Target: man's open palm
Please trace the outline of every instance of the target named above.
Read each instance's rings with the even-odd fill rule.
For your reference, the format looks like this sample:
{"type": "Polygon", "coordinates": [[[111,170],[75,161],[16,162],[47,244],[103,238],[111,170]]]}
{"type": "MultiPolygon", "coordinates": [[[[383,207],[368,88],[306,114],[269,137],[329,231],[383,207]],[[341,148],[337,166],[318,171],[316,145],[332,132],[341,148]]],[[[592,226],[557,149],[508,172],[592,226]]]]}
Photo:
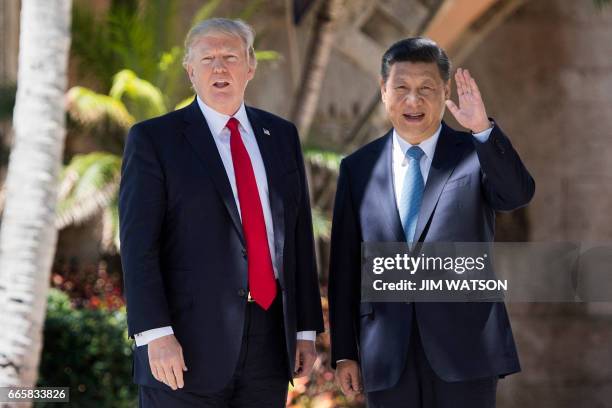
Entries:
{"type": "Polygon", "coordinates": [[[476,83],[468,71],[461,68],[458,68],[455,74],[455,79],[459,101],[459,107],[451,100],[446,100],[446,105],[459,124],[475,133],[481,132],[489,128],[490,124],[480,92],[476,83]]]}

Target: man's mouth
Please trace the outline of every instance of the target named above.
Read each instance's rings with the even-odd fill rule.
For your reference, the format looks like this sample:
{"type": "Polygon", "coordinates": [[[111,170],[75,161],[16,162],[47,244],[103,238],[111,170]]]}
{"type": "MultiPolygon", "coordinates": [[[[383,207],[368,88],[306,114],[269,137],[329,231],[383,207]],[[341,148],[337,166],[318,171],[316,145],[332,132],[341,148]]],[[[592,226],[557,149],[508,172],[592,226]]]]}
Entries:
{"type": "Polygon", "coordinates": [[[220,89],[227,88],[225,87],[229,86],[229,82],[225,81],[215,81],[213,84],[214,87],[220,89]]]}
{"type": "Polygon", "coordinates": [[[425,116],[425,114],[423,113],[407,113],[403,114],[404,118],[409,122],[420,122],[425,116]]]}

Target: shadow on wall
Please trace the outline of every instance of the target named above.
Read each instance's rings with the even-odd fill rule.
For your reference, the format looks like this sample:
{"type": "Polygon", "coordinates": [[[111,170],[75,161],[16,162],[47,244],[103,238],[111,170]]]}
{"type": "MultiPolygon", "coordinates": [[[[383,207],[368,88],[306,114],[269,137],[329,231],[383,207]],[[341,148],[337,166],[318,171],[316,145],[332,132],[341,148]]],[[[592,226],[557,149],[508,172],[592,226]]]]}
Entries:
{"type": "Polygon", "coordinates": [[[529,240],[530,225],[528,213],[528,206],[511,212],[500,212],[496,213],[495,240],[499,242],[524,242],[529,240]]]}

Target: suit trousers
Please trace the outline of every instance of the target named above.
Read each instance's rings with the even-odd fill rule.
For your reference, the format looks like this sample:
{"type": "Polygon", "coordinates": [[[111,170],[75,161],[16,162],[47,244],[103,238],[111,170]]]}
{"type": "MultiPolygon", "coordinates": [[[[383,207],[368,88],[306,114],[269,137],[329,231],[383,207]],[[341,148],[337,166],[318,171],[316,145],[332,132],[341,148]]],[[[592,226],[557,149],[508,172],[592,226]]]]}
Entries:
{"type": "Polygon", "coordinates": [[[404,370],[397,384],[393,388],[367,393],[368,408],[494,408],[496,404],[496,392],[498,376],[467,381],[453,382],[447,382],[442,379],[434,372],[429,363],[421,342],[416,315],[413,315],[413,324],[408,354],[404,370]]]}
{"type": "Polygon", "coordinates": [[[253,407],[280,408],[286,405],[289,376],[289,370],[283,324],[281,292],[279,290],[272,306],[266,311],[252,301],[247,304],[242,344],[238,361],[232,380],[219,392],[203,394],[169,389],[160,389],[144,386],[139,386],[139,407],[144,408],[172,407],[181,408],[195,407],[208,408],[248,408],[253,407]]]}

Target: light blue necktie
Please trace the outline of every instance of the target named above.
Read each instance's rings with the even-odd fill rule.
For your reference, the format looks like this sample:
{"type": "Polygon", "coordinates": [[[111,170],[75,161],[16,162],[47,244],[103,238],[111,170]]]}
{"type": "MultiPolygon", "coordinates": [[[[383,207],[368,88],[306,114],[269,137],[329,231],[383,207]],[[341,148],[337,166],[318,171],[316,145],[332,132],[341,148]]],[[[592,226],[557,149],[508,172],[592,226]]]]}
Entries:
{"type": "Polygon", "coordinates": [[[411,242],[417,237],[414,237],[424,189],[424,182],[420,167],[420,160],[424,154],[423,150],[417,146],[411,146],[406,153],[406,157],[409,161],[406,172],[404,176],[404,180],[402,194],[400,199],[399,208],[400,215],[407,242],[411,242]]]}

